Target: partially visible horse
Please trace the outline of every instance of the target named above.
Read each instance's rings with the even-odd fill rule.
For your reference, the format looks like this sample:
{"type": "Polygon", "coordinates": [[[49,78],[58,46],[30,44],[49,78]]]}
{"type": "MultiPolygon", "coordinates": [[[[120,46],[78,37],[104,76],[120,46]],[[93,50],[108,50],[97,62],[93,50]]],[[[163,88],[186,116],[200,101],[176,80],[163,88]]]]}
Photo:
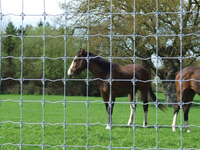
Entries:
{"type": "Polygon", "coordinates": [[[174,114],[172,126],[172,130],[175,131],[176,122],[178,111],[179,113],[180,106],[181,104],[179,103],[181,100],[182,97],[183,106],[182,104],[184,115],[184,117],[185,127],[188,133],[190,132],[188,120],[188,115],[191,104],[196,93],[200,95],[200,82],[197,82],[197,80],[200,80],[200,67],[190,66],[182,69],[182,89],[180,85],[181,79],[181,72],[180,70],[176,76],[175,80],[177,95],[177,103],[174,108],[174,114]]]}
{"type": "MultiPolygon", "coordinates": [[[[154,102],[155,100],[156,102],[156,97],[152,90],[151,85],[149,81],[149,74],[147,70],[143,67],[140,65],[135,64],[135,65],[131,64],[126,66],[119,66],[115,63],[110,64],[110,62],[104,59],[99,56],[89,53],[89,68],[87,68],[87,62],[86,58],[88,53],[84,50],[80,49],[74,59],[68,71],[68,76],[73,77],[79,74],[85,69],[89,69],[92,74],[97,78],[103,79],[98,81],[98,85],[100,90],[101,95],[105,103],[106,109],[108,116],[108,123],[106,129],[111,129],[110,123],[111,125],[112,121],[112,117],[111,116],[113,112],[113,109],[116,96],[118,96],[128,94],[129,100],[131,103],[133,100],[133,87],[133,83],[135,87],[135,93],[138,89],[141,91],[144,105],[143,104],[144,114],[145,112],[143,126],[147,126],[147,121],[148,101],[147,96],[149,92],[154,102]],[[135,83],[134,82],[133,80],[134,76],[134,65],[135,67],[135,79],[140,80],[135,83]],[[110,91],[110,79],[114,81],[112,81],[112,88],[111,86],[112,91],[110,91]],[[110,66],[112,66],[112,68],[111,79],[110,77],[110,66]],[[111,102],[108,101],[111,99],[111,102]],[[145,82],[140,82],[143,81],[145,82]]],[[[131,125],[133,121],[134,109],[134,105],[130,104],[131,108],[130,119],[129,117],[128,125],[131,125]]],[[[158,107],[162,110],[164,110],[166,106],[162,105],[159,101],[159,103],[158,107]]]]}

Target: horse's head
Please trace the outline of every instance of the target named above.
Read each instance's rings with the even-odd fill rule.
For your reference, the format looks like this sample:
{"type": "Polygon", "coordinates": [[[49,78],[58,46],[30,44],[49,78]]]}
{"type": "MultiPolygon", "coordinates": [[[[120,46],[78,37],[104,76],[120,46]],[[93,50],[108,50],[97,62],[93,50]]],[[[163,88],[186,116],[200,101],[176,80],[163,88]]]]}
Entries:
{"type": "Polygon", "coordinates": [[[86,57],[87,55],[87,54],[84,49],[82,50],[81,48],[75,57],[68,70],[68,76],[73,77],[74,77],[82,72],[86,67],[87,63],[86,64],[86,59],[82,57],[86,57]]]}

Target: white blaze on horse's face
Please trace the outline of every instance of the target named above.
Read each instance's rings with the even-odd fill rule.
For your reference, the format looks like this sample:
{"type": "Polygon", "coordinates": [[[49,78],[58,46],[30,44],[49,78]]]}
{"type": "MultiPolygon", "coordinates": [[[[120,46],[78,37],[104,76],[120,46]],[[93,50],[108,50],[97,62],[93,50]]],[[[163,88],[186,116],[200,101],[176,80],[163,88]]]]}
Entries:
{"type": "Polygon", "coordinates": [[[68,76],[73,76],[73,72],[74,60],[75,60],[77,56],[76,55],[70,66],[68,70],[68,74],[67,72],[68,76]]]}
{"type": "Polygon", "coordinates": [[[81,73],[84,68],[83,63],[83,59],[79,59],[76,55],[73,61],[68,70],[68,74],[70,77],[74,77],[79,74],[81,73]]]}

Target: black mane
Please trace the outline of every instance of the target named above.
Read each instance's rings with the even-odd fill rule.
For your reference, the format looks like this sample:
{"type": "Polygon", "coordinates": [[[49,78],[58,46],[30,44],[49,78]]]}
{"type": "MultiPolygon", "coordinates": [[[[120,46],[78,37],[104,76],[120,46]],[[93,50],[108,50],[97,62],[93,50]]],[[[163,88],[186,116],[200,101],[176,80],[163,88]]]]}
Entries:
{"type": "MultiPolygon", "coordinates": [[[[88,61],[91,61],[98,65],[99,67],[105,70],[110,72],[110,62],[100,56],[93,54],[89,52],[90,60],[88,61]]],[[[79,49],[81,50],[79,52],[78,50],[77,56],[80,57],[87,57],[87,51],[79,49]]],[[[113,63],[112,63],[112,69],[120,67],[117,65],[119,64],[113,63]]]]}
{"type": "MultiPolygon", "coordinates": [[[[91,53],[89,53],[90,58],[91,57],[90,61],[92,61],[100,67],[110,72],[110,62],[103,58],[97,55],[95,55],[91,53]],[[93,57],[95,58],[92,58],[93,57]]],[[[119,64],[114,63],[112,63],[112,67],[113,69],[120,66],[117,65],[119,64]]]]}

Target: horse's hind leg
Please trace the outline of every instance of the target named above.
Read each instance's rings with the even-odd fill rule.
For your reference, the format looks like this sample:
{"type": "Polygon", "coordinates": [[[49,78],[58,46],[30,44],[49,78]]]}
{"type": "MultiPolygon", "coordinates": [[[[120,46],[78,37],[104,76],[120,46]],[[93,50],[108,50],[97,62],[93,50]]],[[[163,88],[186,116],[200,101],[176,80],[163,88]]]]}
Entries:
{"type": "MultiPolygon", "coordinates": [[[[184,116],[185,128],[188,133],[190,132],[189,127],[188,118],[189,108],[190,110],[191,103],[189,103],[184,105],[183,106],[184,116]]],[[[194,90],[189,90],[187,94],[186,104],[188,102],[194,101],[193,100],[195,94],[194,90]]]]}
{"type": "MultiPolygon", "coordinates": [[[[177,104],[174,106],[174,114],[172,126],[172,131],[175,132],[176,130],[176,125],[177,115],[180,109],[180,105],[178,103],[179,103],[181,98],[180,95],[180,90],[179,83],[178,85],[176,81],[177,98],[177,104]]],[[[186,94],[183,94],[187,91],[182,89],[182,95],[184,95],[186,94]]],[[[182,100],[184,97],[182,96],[182,100]]]]}
{"type": "Polygon", "coordinates": [[[172,129],[174,133],[176,130],[176,125],[177,115],[179,111],[180,107],[179,104],[176,104],[174,108],[174,116],[173,118],[172,129]]]}
{"type": "Polygon", "coordinates": [[[148,107],[148,98],[147,97],[148,93],[148,89],[149,85],[147,84],[142,84],[145,86],[140,87],[140,89],[142,96],[143,100],[143,104],[144,116],[143,127],[147,126],[147,121],[148,107]]]}
{"type": "Polygon", "coordinates": [[[101,91],[101,95],[105,103],[105,105],[108,117],[108,123],[106,129],[110,129],[109,123],[111,122],[111,117],[109,103],[108,105],[109,100],[109,96],[105,94],[104,95],[101,91]]]}
{"type": "Polygon", "coordinates": [[[188,115],[191,104],[186,104],[184,105],[183,106],[184,116],[185,128],[188,133],[190,132],[188,119],[188,115]]]}
{"type": "Polygon", "coordinates": [[[144,116],[143,127],[147,126],[147,121],[148,107],[148,102],[144,102],[143,106],[144,112],[144,116]]]}

